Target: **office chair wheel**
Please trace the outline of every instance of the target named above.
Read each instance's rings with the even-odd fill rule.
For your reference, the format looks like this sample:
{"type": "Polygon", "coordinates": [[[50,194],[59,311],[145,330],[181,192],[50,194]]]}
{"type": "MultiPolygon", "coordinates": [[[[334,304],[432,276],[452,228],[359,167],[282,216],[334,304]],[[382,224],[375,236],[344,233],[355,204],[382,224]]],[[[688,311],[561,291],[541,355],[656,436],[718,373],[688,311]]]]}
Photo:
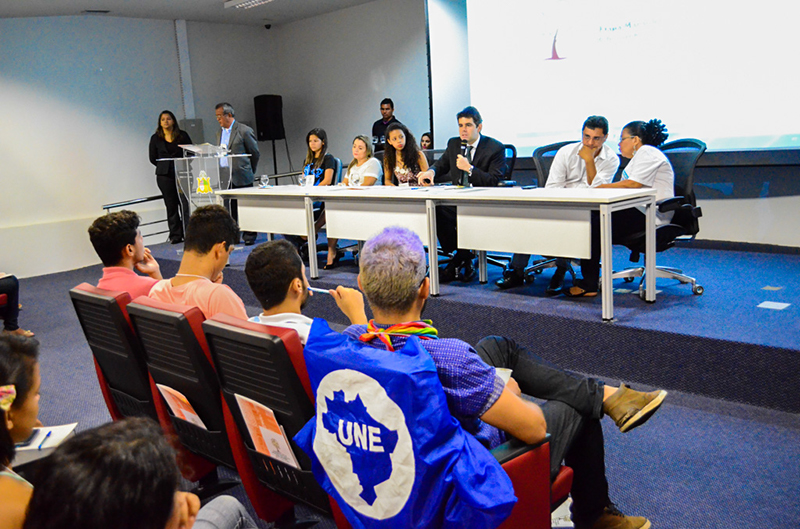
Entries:
{"type": "Polygon", "coordinates": [[[698,295],[702,295],[704,292],[704,288],[700,285],[694,285],[692,289],[693,294],[698,295]]]}
{"type": "Polygon", "coordinates": [[[623,279],[625,283],[630,283],[634,281],[634,278],[632,277],[624,277],[623,279]]]}

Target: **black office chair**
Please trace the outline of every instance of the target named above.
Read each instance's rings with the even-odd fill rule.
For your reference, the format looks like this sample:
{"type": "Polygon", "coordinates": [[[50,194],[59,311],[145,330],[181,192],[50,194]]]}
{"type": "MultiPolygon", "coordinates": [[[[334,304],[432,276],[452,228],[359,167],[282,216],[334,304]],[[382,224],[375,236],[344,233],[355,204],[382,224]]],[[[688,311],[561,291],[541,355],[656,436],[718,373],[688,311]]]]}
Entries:
{"type": "MultiPolygon", "coordinates": [[[[669,160],[674,172],[674,197],[657,202],[658,212],[675,212],[669,224],[659,226],[656,230],[656,252],[662,252],[674,246],[677,239],[692,240],[699,231],[699,219],[702,215],[701,208],[697,207],[693,186],[693,174],[697,161],[706,149],[706,143],[696,139],[683,139],[667,143],[659,147],[669,160]]],[[[656,266],[656,277],[674,279],[684,284],[691,284],[694,295],[701,295],[704,291],[703,287],[697,284],[696,279],[686,275],[680,269],[656,266]]],[[[645,252],[645,232],[639,232],[619,242],[631,250],[630,262],[638,262],[641,254],[645,252]]],[[[638,294],[643,298],[644,267],[636,267],[612,274],[614,279],[622,278],[627,282],[632,282],[635,277],[641,277],[638,294]]]]}
{"type": "MultiPolygon", "coordinates": [[[[532,155],[537,174],[538,187],[543,188],[545,187],[553,161],[555,155],[559,149],[567,145],[575,143],[574,141],[564,141],[542,146],[535,149],[532,155]]],[[[526,283],[532,282],[535,274],[541,274],[543,270],[561,265],[566,267],[574,283],[576,275],[570,260],[558,257],[545,257],[536,261],[525,269],[524,276],[526,283]]]]}

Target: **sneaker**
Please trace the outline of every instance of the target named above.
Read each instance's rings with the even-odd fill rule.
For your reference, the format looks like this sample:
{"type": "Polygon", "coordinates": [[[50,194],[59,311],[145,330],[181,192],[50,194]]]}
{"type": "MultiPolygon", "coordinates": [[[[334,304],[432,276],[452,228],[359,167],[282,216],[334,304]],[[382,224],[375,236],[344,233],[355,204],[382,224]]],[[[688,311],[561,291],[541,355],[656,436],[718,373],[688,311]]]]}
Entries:
{"type": "Polygon", "coordinates": [[[603,403],[603,411],[614,421],[622,433],[626,432],[646,422],[655,411],[659,408],[667,394],[665,390],[658,390],[651,392],[641,392],[633,390],[623,384],[614,394],[603,403]]]}
{"type": "Polygon", "coordinates": [[[585,524],[575,523],[575,529],[651,529],[651,522],[647,519],[643,517],[631,516],[627,516],[620,512],[614,505],[605,508],[601,515],[591,524],[585,524]]]}

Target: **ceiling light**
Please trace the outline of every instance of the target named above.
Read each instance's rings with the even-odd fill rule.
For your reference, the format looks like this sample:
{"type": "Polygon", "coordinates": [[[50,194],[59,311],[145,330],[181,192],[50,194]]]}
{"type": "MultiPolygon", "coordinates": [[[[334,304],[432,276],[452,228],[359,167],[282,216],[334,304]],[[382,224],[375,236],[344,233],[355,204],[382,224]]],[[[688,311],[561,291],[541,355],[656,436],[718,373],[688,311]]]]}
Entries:
{"type": "Polygon", "coordinates": [[[227,0],[224,4],[224,8],[229,8],[234,7],[238,9],[248,9],[262,5],[270,2],[274,0],[227,0]]]}

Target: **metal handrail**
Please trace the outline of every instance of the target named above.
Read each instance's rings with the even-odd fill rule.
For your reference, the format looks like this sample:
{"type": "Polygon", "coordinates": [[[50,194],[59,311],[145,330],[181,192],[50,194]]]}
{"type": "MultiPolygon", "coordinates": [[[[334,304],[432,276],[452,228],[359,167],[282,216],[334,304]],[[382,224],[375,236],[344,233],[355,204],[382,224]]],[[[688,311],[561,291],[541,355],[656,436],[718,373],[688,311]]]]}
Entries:
{"type": "Polygon", "coordinates": [[[163,198],[163,195],[156,195],[158,196],[153,196],[141,198],[138,198],[126,201],[115,203],[103,205],[102,208],[108,213],[110,209],[122,207],[156,200],[159,200],[163,198]]]}

